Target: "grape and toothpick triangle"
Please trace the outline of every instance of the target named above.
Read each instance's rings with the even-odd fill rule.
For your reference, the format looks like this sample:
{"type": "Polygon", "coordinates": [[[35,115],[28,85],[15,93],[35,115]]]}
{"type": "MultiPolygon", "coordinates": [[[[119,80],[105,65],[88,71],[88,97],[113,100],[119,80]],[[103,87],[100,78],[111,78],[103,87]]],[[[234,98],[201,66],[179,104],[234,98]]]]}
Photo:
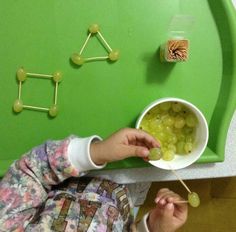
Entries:
{"type": "Polygon", "coordinates": [[[93,61],[105,60],[116,61],[119,59],[119,51],[117,50],[113,50],[103,36],[100,31],[98,24],[93,24],[88,28],[89,33],[79,53],[73,53],[71,57],[72,62],[77,65],[81,66],[82,65],[86,62],[93,61]],[[99,40],[103,45],[106,49],[108,53],[106,56],[99,56],[86,58],[82,57],[82,54],[92,35],[93,35],[97,36],[99,40]]]}

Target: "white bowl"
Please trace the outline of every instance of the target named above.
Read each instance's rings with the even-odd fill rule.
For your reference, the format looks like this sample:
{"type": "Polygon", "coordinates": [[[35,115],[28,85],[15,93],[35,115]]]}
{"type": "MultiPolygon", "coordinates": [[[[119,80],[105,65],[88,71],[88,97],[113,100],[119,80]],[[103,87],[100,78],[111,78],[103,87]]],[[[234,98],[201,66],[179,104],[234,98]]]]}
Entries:
{"type": "Polygon", "coordinates": [[[181,155],[175,154],[175,158],[173,160],[169,161],[165,161],[161,159],[156,161],[149,161],[150,164],[159,168],[168,170],[173,169],[181,169],[186,167],[194,163],[203,153],[207,145],[209,132],[208,129],[208,125],[206,120],[204,116],[200,110],[195,106],[191,103],[185,100],[177,98],[163,98],[155,101],[148,105],[143,111],[139,117],[136,123],[136,128],[140,128],[141,121],[149,110],[161,103],[170,101],[173,102],[179,102],[185,106],[189,109],[194,113],[198,120],[198,123],[196,129],[196,136],[194,144],[195,144],[193,149],[190,154],[186,155],[181,155]]]}

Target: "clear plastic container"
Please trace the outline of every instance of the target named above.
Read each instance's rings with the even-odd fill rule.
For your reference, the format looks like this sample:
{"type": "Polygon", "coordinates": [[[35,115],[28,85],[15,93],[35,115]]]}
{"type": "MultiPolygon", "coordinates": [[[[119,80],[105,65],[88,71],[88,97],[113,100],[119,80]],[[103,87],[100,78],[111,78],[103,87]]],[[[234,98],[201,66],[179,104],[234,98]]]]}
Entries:
{"type": "Polygon", "coordinates": [[[187,61],[189,57],[189,42],[188,35],[193,25],[194,21],[193,17],[188,15],[175,15],[172,19],[169,25],[169,27],[167,33],[167,41],[163,44],[162,45],[160,49],[160,55],[161,61],[172,62],[174,62],[187,61]]]}

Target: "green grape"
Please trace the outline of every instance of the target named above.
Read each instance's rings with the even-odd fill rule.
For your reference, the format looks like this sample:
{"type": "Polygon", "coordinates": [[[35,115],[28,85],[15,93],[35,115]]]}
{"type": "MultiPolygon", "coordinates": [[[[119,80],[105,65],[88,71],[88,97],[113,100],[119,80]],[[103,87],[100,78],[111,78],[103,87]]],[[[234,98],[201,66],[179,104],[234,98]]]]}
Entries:
{"type": "MultiPolygon", "coordinates": [[[[160,120],[156,119],[152,120],[151,120],[149,124],[149,127],[153,130],[157,130],[157,128],[160,128],[161,122],[160,120]]],[[[162,126],[161,126],[162,128],[164,127],[162,126]]]]}
{"type": "Polygon", "coordinates": [[[159,105],[158,105],[154,107],[149,111],[149,112],[154,115],[161,113],[161,110],[159,105]]]}
{"type": "Polygon", "coordinates": [[[193,207],[198,207],[200,204],[200,199],[197,193],[193,192],[192,192],[188,194],[188,200],[189,204],[193,207]]]}
{"type": "Polygon", "coordinates": [[[164,121],[165,118],[169,115],[168,112],[169,111],[164,111],[160,113],[161,120],[164,121]]]}
{"type": "Polygon", "coordinates": [[[115,61],[119,59],[119,51],[118,50],[114,50],[110,52],[108,56],[111,61],[115,61]]]}
{"type": "Polygon", "coordinates": [[[159,140],[160,145],[161,143],[159,139],[155,133],[153,136],[158,142],[159,140]]]}
{"type": "Polygon", "coordinates": [[[160,123],[156,125],[156,131],[159,132],[164,130],[164,128],[163,124],[160,123]]]}
{"type": "Polygon", "coordinates": [[[183,141],[179,141],[181,142],[177,142],[176,147],[176,152],[181,155],[181,154],[185,154],[184,145],[185,147],[185,142],[183,141]]]}
{"type": "Polygon", "coordinates": [[[168,146],[168,142],[163,142],[161,147],[163,150],[164,146],[166,149],[168,146]]]}
{"type": "Polygon", "coordinates": [[[53,74],[53,78],[54,82],[61,82],[62,78],[62,76],[61,72],[58,71],[53,74]]]}
{"type": "Polygon", "coordinates": [[[181,132],[176,134],[178,142],[179,141],[185,141],[186,139],[185,135],[181,132]]]}
{"type": "Polygon", "coordinates": [[[167,115],[167,116],[163,118],[163,124],[167,126],[173,126],[175,122],[173,117],[172,117],[169,115],[167,115]]]}
{"type": "Polygon", "coordinates": [[[156,114],[155,118],[159,120],[162,120],[162,115],[163,114],[159,113],[157,114],[156,114]]]}
{"type": "Polygon", "coordinates": [[[178,114],[180,114],[178,115],[184,118],[186,117],[189,111],[187,108],[183,108],[178,114]]]}
{"type": "Polygon", "coordinates": [[[149,128],[148,131],[152,136],[156,136],[157,134],[157,132],[156,131],[149,128]]]}
{"type": "Polygon", "coordinates": [[[149,126],[149,123],[154,119],[149,117],[145,117],[142,119],[142,123],[146,124],[147,125],[148,124],[149,126]]]}
{"type": "Polygon", "coordinates": [[[163,154],[162,159],[166,161],[170,161],[174,159],[174,156],[175,154],[173,150],[165,150],[167,151],[163,151],[163,154]]]}
{"type": "Polygon", "coordinates": [[[18,113],[22,111],[23,109],[23,102],[19,99],[18,99],[14,102],[13,109],[14,111],[18,113]]]}
{"type": "Polygon", "coordinates": [[[175,117],[179,114],[178,113],[173,111],[171,108],[168,112],[170,116],[174,118],[175,117]]]}
{"type": "Polygon", "coordinates": [[[54,106],[50,107],[49,111],[49,115],[52,117],[53,117],[57,116],[58,112],[58,108],[57,105],[52,105],[54,106]]]}
{"type": "Polygon", "coordinates": [[[170,143],[170,144],[167,145],[167,149],[171,150],[175,153],[176,153],[176,149],[177,150],[175,145],[170,143]]]}
{"type": "Polygon", "coordinates": [[[144,117],[143,120],[148,120],[153,118],[153,115],[149,112],[147,112],[144,117]]]}
{"type": "Polygon", "coordinates": [[[193,128],[186,126],[183,128],[183,133],[186,135],[192,134],[194,132],[194,128],[193,128]]]}
{"type": "Polygon", "coordinates": [[[19,81],[25,81],[27,77],[27,74],[25,70],[23,69],[25,68],[21,68],[17,70],[17,77],[19,81]]]}
{"type": "Polygon", "coordinates": [[[158,136],[158,132],[154,131],[150,131],[152,132],[149,132],[155,139],[159,141],[158,136]]]}
{"type": "Polygon", "coordinates": [[[173,144],[177,143],[178,140],[176,135],[174,134],[170,134],[172,135],[169,135],[168,139],[168,143],[172,143],[173,144]]]}
{"type": "Polygon", "coordinates": [[[73,55],[72,53],[71,59],[73,62],[74,63],[78,65],[83,65],[85,61],[84,60],[78,53],[74,53],[73,55]]]}
{"type": "Polygon", "coordinates": [[[174,127],[178,129],[180,129],[184,127],[185,123],[185,121],[183,117],[179,116],[178,115],[175,119],[174,127]]]}
{"type": "Polygon", "coordinates": [[[197,117],[196,119],[195,115],[191,114],[188,114],[185,120],[186,120],[186,125],[189,127],[195,127],[197,124],[197,117]]]}
{"type": "Polygon", "coordinates": [[[151,160],[158,160],[162,158],[162,152],[160,148],[154,148],[150,149],[150,154],[149,152],[148,159],[151,160]]]}
{"type": "Polygon", "coordinates": [[[172,134],[173,132],[172,133],[172,128],[169,126],[163,126],[163,131],[168,134],[172,134]]]}
{"type": "Polygon", "coordinates": [[[168,137],[166,136],[168,135],[161,131],[157,134],[158,140],[161,140],[159,141],[163,142],[167,141],[168,137]]]}
{"type": "Polygon", "coordinates": [[[180,112],[182,109],[182,104],[178,102],[173,102],[171,106],[173,111],[176,112],[180,112]]]}
{"type": "Polygon", "coordinates": [[[193,148],[193,144],[190,142],[186,142],[184,146],[184,149],[185,153],[191,153],[191,152],[193,148]]]}
{"type": "Polygon", "coordinates": [[[162,155],[164,155],[162,154],[168,150],[167,145],[168,144],[164,142],[162,143],[161,144],[162,155]]]}
{"type": "Polygon", "coordinates": [[[182,129],[180,129],[173,127],[173,131],[172,129],[173,133],[175,133],[178,138],[178,135],[182,134],[182,129]]]}
{"type": "Polygon", "coordinates": [[[144,125],[140,125],[139,129],[144,131],[149,132],[149,128],[144,125]]]}
{"type": "Polygon", "coordinates": [[[171,102],[164,102],[160,104],[160,109],[163,111],[168,111],[171,107],[171,102]]]}
{"type": "Polygon", "coordinates": [[[194,135],[192,134],[188,135],[186,135],[186,137],[185,141],[188,142],[193,143],[194,139],[194,135]]]}
{"type": "Polygon", "coordinates": [[[145,127],[149,127],[149,120],[148,120],[145,118],[143,118],[140,124],[141,126],[145,127]]]}
{"type": "Polygon", "coordinates": [[[99,30],[99,25],[97,24],[92,24],[89,28],[89,32],[93,34],[97,33],[99,30]]]}
{"type": "Polygon", "coordinates": [[[149,132],[149,127],[145,126],[147,125],[142,125],[142,123],[139,128],[140,129],[144,131],[149,132]]]}

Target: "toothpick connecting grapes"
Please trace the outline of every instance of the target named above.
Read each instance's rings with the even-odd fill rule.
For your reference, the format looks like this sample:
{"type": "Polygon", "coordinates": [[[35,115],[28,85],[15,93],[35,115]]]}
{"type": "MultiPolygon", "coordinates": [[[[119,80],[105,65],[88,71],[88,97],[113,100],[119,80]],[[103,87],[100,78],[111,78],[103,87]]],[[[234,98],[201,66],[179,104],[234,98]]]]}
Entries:
{"type": "Polygon", "coordinates": [[[33,110],[44,111],[48,112],[51,117],[53,117],[57,116],[58,112],[57,100],[58,96],[58,90],[59,82],[61,82],[62,78],[62,74],[58,71],[57,71],[51,75],[45,74],[32,73],[26,72],[24,68],[22,67],[17,70],[17,78],[19,83],[18,94],[18,99],[14,101],[13,110],[18,113],[22,111],[24,109],[29,109],[33,110]],[[21,98],[22,92],[22,84],[25,80],[26,82],[27,77],[40,78],[52,80],[55,83],[54,98],[52,106],[50,108],[27,105],[23,104],[23,102],[21,98]]]}
{"type": "Polygon", "coordinates": [[[94,24],[89,27],[89,33],[79,53],[76,53],[72,54],[71,59],[73,63],[80,66],[84,64],[85,62],[94,61],[98,61],[110,59],[108,60],[113,61],[117,61],[119,58],[119,51],[117,50],[113,50],[103,36],[100,31],[98,24],[94,24]],[[108,55],[104,56],[99,56],[87,58],[82,57],[82,54],[92,35],[94,35],[98,36],[99,40],[103,45],[107,51],[108,53],[108,55]]]}

